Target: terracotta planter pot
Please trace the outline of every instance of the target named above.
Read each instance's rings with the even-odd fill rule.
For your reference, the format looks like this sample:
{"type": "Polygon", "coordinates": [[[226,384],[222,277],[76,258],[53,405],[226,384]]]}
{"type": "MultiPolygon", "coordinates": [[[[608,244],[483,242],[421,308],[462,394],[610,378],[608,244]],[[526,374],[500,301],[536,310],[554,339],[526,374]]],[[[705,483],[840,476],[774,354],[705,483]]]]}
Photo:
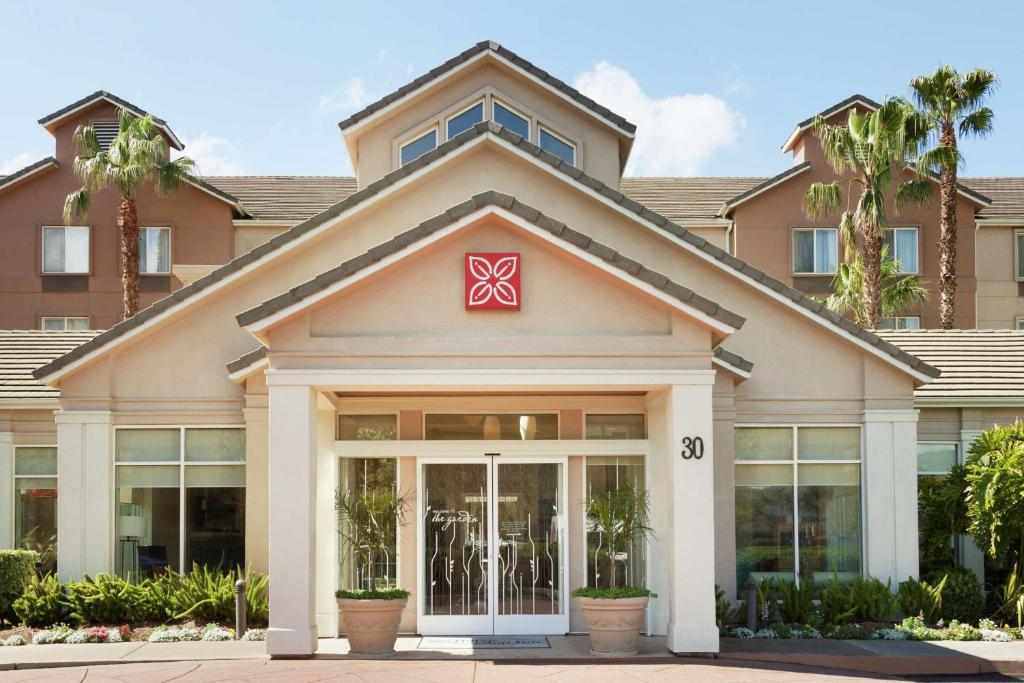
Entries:
{"type": "Polygon", "coordinates": [[[380,599],[365,600],[338,598],[337,603],[342,614],[346,635],[349,642],[351,652],[355,654],[384,654],[393,653],[402,613],[408,602],[408,598],[384,600],[380,599]]]}
{"type": "Polygon", "coordinates": [[[648,597],[609,599],[603,599],[579,597],[590,633],[592,653],[601,655],[618,656],[632,655],[638,653],[638,640],[644,621],[644,615],[648,602],[648,597]]]}

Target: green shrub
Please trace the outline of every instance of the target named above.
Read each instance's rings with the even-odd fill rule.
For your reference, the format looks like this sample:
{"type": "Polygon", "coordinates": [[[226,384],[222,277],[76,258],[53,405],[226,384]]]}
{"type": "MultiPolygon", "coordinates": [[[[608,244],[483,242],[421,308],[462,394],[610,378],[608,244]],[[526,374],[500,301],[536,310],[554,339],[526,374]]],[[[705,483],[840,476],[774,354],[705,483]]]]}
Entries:
{"type": "Polygon", "coordinates": [[[124,623],[134,618],[132,611],[134,605],[135,587],[129,582],[119,577],[100,573],[93,577],[85,575],[81,581],[68,582],[65,586],[66,599],[70,612],[70,618],[80,624],[91,625],[124,623]]]}
{"type": "Polygon", "coordinates": [[[980,630],[967,623],[962,623],[956,620],[950,622],[946,632],[946,639],[956,641],[979,641],[983,639],[980,630]]]}
{"type": "Polygon", "coordinates": [[[170,599],[167,582],[160,577],[155,579],[146,578],[134,585],[131,593],[130,604],[131,622],[153,622],[164,621],[170,617],[170,599]]]}
{"type": "MultiPolygon", "coordinates": [[[[336,591],[336,597],[343,599],[366,600],[398,600],[408,598],[410,594],[408,590],[397,588],[382,588],[373,590],[347,590],[341,589],[336,591]]],[[[591,590],[597,592],[610,593],[614,591],[618,593],[635,590],[640,591],[646,589],[614,588],[599,588],[591,590]]],[[[632,595],[627,596],[626,595],[605,595],[602,597],[640,597],[632,595]]],[[[585,597],[596,597],[598,596],[586,595],[585,597]]]]}
{"type": "Polygon", "coordinates": [[[821,587],[821,596],[820,601],[826,623],[834,625],[843,624],[852,620],[857,613],[857,606],[854,601],[854,596],[848,585],[841,582],[834,572],[829,580],[821,587]]]}
{"type": "Polygon", "coordinates": [[[809,576],[799,582],[784,580],[777,582],[775,593],[781,620],[786,623],[805,623],[811,613],[815,610],[814,599],[814,585],[809,576]]]}
{"type": "Polygon", "coordinates": [[[955,619],[962,622],[976,622],[982,615],[984,604],[984,596],[981,584],[973,572],[965,567],[958,567],[943,571],[937,571],[927,574],[926,579],[932,583],[940,582],[946,576],[946,584],[942,591],[940,617],[948,621],[955,619]]]}
{"type": "Polygon", "coordinates": [[[13,608],[17,616],[24,625],[35,627],[46,627],[60,622],[67,618],[68,610],[63,588],[55,575],[49,574],[41,578],[33,575],[32,580],[18,599],[14,601],[13,608]]]}
{"type": "Polygon", "coordinates": [[[13,603],[20,597],[35,575],[35,568],[39,558],[38,553],[28,550],[0,550],[0,620],[14,620],[13,603]]]}
{"type": "Polygon", "coordinates": [[[725,593],[717,583],[715,589],[716,623],[719,629],[720,633],[725,633],[727,629],[726,625],[729,615],[731,606],[729,600],[725,598],[725,593]]]}
{"type": "Polygon", "coordinates": [[[895,615],[897,604],[897,596],[892,592],[891,582],[882,583],[879,579],[872,577],[856,577],[849,586],[856,619],[860,621],[877,622],[884,622],[891,621],[895,615]]]}
{"type": "Polygon", "coordinates": [[[948,578],[943,576],[937,585],[911,578],[900,583],[897,598],[900,609],[906,617],[920,616],[925,622],[934,623],[940,618],[943,597],[942,594],[948,578]]]}
{"type": "MultiPolygon", "coordinates": [[[[573,597],[579,597],[601,599],[616,599],[642,597],[656,597],[656,595],[647,588],[627,586],[611,587],[603,587],[587,586],[578,588],[572,593],[573,597]]],[[[350,593],[353,591],[338,591],[339,597],[348,597],[340,595],[342,592],[350,593]]],[[[402,592],[408,594],[407,590],[402,592]]]]}
{"type": "Polygon", "coordinates": [[[162,578],[168,599],[168,610],[171,617],[175,619],[190,617],[206,621],[230,622],[234,620],[235,606],[235,583],[239,578],[246,581],[246,594],[247,614],[249,621],[255,624],[266,623],[269,615],[268,588],[268,576],[247,569],[244,574],[239,570],[224,571],[194,564],[191,572],[187,576],[170,571],[162,578]]]}
{"type": "Polygon", "coordinates": [[[906,633],[909,639],[922,641],[943,640],[947,639],[947,632],[937,629],[929,628],[921,618],[917,616],[908,616],[902,620],[900,624],[896,626],[896,630],[901,631],[906,633]]]}

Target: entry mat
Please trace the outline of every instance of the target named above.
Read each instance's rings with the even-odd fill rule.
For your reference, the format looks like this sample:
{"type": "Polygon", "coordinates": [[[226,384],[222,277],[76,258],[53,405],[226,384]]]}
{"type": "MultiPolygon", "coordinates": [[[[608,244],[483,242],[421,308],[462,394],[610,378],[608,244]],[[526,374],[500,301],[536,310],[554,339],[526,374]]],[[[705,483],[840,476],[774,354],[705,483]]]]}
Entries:
{"type": "Polygon", "coordinates": [[[442,650],[449,649],[504,649],[551,648],[547,638],[543,636],[461,636],[451,637],[430,636],[421,638],[418,649],[442,650]]]}

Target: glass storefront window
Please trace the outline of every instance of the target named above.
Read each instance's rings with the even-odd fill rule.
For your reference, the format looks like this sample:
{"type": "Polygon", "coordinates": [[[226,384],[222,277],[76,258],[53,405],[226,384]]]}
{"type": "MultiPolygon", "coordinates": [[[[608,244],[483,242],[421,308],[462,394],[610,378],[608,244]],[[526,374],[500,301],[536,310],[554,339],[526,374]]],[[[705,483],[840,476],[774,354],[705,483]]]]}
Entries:
{"type": "Polygon", "coordinates": [[[554,413],[535,413],[533,414],[426,414],[425,419],[425,440],[558,440],[558,415],[554,413]]]}
{"type": "MultiPolygon", "coordinates": [[[[361,557],[352,551],[347,541],[339,533],[340,583],[341,589],[369,589],[371,576],[376,580],[377,588],[397,586],[397,527],[392,532],[385,556],[375,559],[372,567],[366,565],[361,557]]],[[[342,458],[339,464],[340,476],[339,489],[343,494],[352,495],[393,494],[397,492],[397,460],[393,458],[342,458]]],[[[346,529],[345,536],[353,537],[352,529],[346,529]]]]}
{"type": "MultiPolygon", "coordinates": [[[[615,584],[641,586],[646,584],[646,547],[642,541],[636,541],[628,551],[616,553],[614,558],[607,553],[607,541],[589,527],[586,532],[587,560],[587,585],[607,586],[613,573],[611,563],[615,562],[615,584]]],[[[646,490],[644,458],[639,456],[592,456],[585,459],[585,487],[587,500],[612,493],[627,485],[635,490],[646,490]]]]}
{"type": "Polygon", "coordinates": [[[43,571],[56,571],[57,519],[57,447],[25,447],[16,447],[14,453],[15,491],[15,504],[14,517],[16,546],[33,550],[40,554],[40,563],[43,571]]]}
{"type": "Polygon", "coordinates": [[[338,440],[359,440],[366,441],[397,440],[398,433],[397,415],[391,414],[381,415],[338,415],[338,440]]]}
{"type": "Polygon", "coordinates": [[[645,414],[586,414],[586,439],[646,439],[645,424],[645,414]]]}
{"type": "Polygon", "coordinates": [[[946,476],[957,462],[958,456],[958,443],[941,443],[919,442],[917,445],[918,475],[946,476]]]}
{"type": "Polygon", "coordinates": [[[245,565],[245,431],[240,428],[175,428],[117,429],[115,440],[115,480],[117,503],[115,558],[118,571],[125,576],[152,576],[168,570],[187,571],[195,564],[226,569],[245,565]]]}
{"type": "Polygon", "coordinates": [[[828,580],[834,571],[842,580],[852,580],[861,570],[860,430],[856,427],[739,427],[735,433],[735,485],[737,588],[741,594],[749,577],[795,580],[804,577],[819,583],[828,580]]]}

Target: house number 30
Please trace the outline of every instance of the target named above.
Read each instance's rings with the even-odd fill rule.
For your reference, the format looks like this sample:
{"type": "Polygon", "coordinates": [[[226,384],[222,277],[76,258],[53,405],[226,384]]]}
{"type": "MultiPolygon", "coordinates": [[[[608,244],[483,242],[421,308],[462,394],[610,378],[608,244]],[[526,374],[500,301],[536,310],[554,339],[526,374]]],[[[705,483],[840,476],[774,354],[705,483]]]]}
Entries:
{"type": "Polygon", "coordinates": [[[704,443],[702,437],[684,437],[682,440],[682,449],[681,454],[683,459],[701,459],[704,454],[704,443]]]}

